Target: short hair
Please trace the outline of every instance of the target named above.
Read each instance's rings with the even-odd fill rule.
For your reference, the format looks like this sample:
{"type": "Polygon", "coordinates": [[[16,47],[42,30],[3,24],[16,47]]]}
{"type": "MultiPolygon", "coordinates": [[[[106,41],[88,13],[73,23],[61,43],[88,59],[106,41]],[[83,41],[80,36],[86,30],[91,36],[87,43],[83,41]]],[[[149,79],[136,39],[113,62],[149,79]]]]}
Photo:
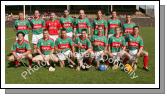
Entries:
{"type": "Polygon", "coordinates": [[[60,30],[62,31],[60,32],[65,31],[67,30],[64,28],[60,30]]]}
{"type": "Polygon", "coordinates": [[[49,32],[47,31],[49,30],[45,29],[44,28],[43,33],[46,31],[49,32]]]}
{"type": "Polygon", "coordinates": [[[111,12],[111,13],[115,12],[118,13],[114,10],[112,11],[111,12]]]}
{"type": "Polygon", "coordinates": [[[71,12],[67,9],[63,10],[66,11],[71,12]]]}
{"type": "Polygon", "coordinates": [[[133,29],[138,28],[139,30],[139,26],[134,26],[133,29]]]}
{"type": "Polygon", "coordinates": [[[81,32],[86,31],[87,33],[87,29],[82,29],[81,32]]]}
{"type": "Polygon", "coordinates": [[[22,34],[24,38],[25,34],[21,31],[19,32],[17,32],[16,36],[18,37],[19,34],[22,34]]]}
{"type": "Polygon", "coordinates": [[[116,29],[120,29],[122,32],[122,28],[120,27],[115,27],[115,31],[116,29]]]}
{"type": "Polygon", "coordinates": [[[97,13],[100,12],[103,14],[103,11],[102,10],[98,10],[97,13]]]}

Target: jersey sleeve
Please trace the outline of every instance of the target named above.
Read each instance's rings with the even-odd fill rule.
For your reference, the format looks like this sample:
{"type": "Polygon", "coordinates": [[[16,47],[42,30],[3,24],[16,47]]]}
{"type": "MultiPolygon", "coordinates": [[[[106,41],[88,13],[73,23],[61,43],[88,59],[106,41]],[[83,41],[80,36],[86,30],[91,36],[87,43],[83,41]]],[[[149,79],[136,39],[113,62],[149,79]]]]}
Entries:
{"type": "Polygon", "coordinates": [[[54,48],[55,46],[54,41],[51,40],[51,48],[54,48]]]}
{"type": "Polygon", "coordinates": [[[108,45],[108,41],[106,37],[105,36],[105,41],[104,39],[105,45],[109,46],[108,45]]]}
{"type": "Polygon", "coordinates": [[[70,46],[73,46],[74,43],[73,43],[72,39],[69,38],[69,42],[70,46]]]}
{"type": "Polygon", "coordinates": [[[91,48],[91,43],[89,39],[87,39],[87,44],[88,48],[91,48]]]}
{"type": "Polygon", "coordinates": [[[74,28],[76,28],[78,23],[78,22],[77,18],[74,22],[74,28]]]}
{"type": "Polygon", "coordinates": [[[59,43],[57,42],[59,42],[59,38],[55,41],[55,45],[54,43],[55,47],[57,47],[59,43]]]}
{"type": "Polygon", "coordinates": [[[37,44],[37,48],[40,48],[41,44],[41,40],[39,40],[37,44]]]}
{"type": "Polygon", "coordinates": [[[78,44],[79,38],[76,38],[74,42],[76,44],[78,44]]]}
{"type": "Polygon", "coordinates": [[[16,44],[14,43],[11,48],[11,51],[14,52],[16,51],[16,44]]]}
{"type": "Polygon", "coordinates": [[[108,24],[106,20],[104,20],[104,26],[106,30],[108,28],[108,24]]]}
{"type": "Polygon", "coordinates": [[[30,22],[27,20],[26,19],[26,24],[28,28],[31,28],[30,22]]]}
{"type": "Polygon", "coordinates": [[[44,29],[46,25],[46,24],[44,20],[42,20],[42,25],[44,29]]]}
{"type": "Polygon", "coordinates": [[[28,43],[26,43],[26,48],[27,50],[31,50],[30,44],[28,43]]]}
{"type": "Polygon", "coordinates": [[[94,40],[94,34],[90,39],[91,42],[95,41],[94,40]]]}
{"type": "Polygon", "coordinates": [[[60,29],[61,29],[61,22],[60,24],[59,20],[57,20],[57,28],[60,29]]]}
{"type": "Polygon", "coordinates": [[[126,45],[125,39],[122,37],[122,46],[125,47],[126,45]]]}
{"type": "Polygon", "coordinates": [[[87,21],[87,26],[90,27],[91,27],[91,24],[88,18],[87,17],[86,23],[87,21]]]}
{"type": "Polygon", "coordinates": [[[14,28],[17,29],[17,20],[16,20],[13,25],[14,28]]]}

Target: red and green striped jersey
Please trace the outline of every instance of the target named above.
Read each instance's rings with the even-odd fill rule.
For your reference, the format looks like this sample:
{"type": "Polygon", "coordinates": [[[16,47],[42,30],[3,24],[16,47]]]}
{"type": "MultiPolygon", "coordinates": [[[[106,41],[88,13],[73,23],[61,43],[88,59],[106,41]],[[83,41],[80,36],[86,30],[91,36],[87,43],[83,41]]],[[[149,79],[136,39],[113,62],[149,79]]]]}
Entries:
{"type": "Polygon", "coordinates": [[[86,37],[83,41],[81,38],[82,37],[79,37],[75,39],[75,44],[80,44],[78,43],[82,44],[83,49],[82,47],[82,49],[77,47],[76,48],[76,52],[84,52],[88,49],[91,48],[91,43],[89,39],[87,38],[86,37]]]}
{"type": "Polygon", "coordinates": [[[54,49],[54,43],[53,39],[49,38],[46,40],[43,39],[45,38],[41,38],[41,40],[40,38],[37,44],[37,48],[39,48],[42,54],[47,55],[51,54],[52,49],[54,49]]]}
{"type": "Polygon", "coordinates": [[[104,47],[107,46],[108,42],[106,36],[103,36],[93,35],[90,40],[91,40],[93,47],[93,51],[102,51],[106,48],[104,47]],[[97,42],[100,44],[97,46],[96,46],[92,43],[97,42]]]}
{"type": "Polygon", "coordinates": [[[97,19],[97,18],[93,21],[92,26],[94,29],[94,35],[98,35],[98,26],[102,26],[103,30],[103,35],[106,28],[107,29],[108,28],[107,21],[103,19],[97,19]]]}
{"type": "Polygon", "coordinates": [[[30,23],[32,27],[32,32],[33,34],[37,34],[37,35],[42,33],[43,32],[43,28],[45,28],[45,21],[43,19],[39,18],[40,19],[32,19],[30,22],[30,23]]]}
{"type": "Polygon", "coordinates": [[[63,18],[60,18],[60,23],[63,29],[64,28],[65,28],[67,32],[67,33],[72,32],[73,32],[74,20],[71,16],[66,17],[68,18],[61,17],[63,18]]]}
{"type": "Polygon", "coordinates": [[[115,29],[116,27],[120,27],[121,25],[121,21],[118,19],[109,19],[108,22],[108,34],[115,34],[115,29]]]}
{"type": "Polygon", "coordinates": [[[75,21],[74,26],[76,29],[77,27],[75,35],[76,34],[80,34],[82,30],[83,29],[87,29],[87,33],[88,32],[88,28],[91,27],[91,24],[88,18],[84,18],[84,19],[77,18],[75,21]]]}
{"type": "Polygon", "coordinates": [[[24,34],[28,34],[28,32],[31,26],[30,25],[29,21],[27,20],[18,20],[20,19],[16,20],[14,23],[14,26],[17,31],[18,32],[22,31],[24,34]]]}
{"type": "Polygon", "coordinates": [[[124,24],[123,24],[122,28],[123,26],[123,30],[124,34],[128,34],[128,33],[132,34],[133,32],[133,27],[137,25],[134,23],[126,23],[124,24]]]}
{"type": "Polygon", "coordinates": [[[24,40],[19,43],[18,40],[12,45],[11,50],[13,52],[20,53],[24,53],[29,50],[31,50],[31,49],[30,45],[28,41],[24,40]]]}
{"type": "Polygon", "coordinates": [[[111,37],[110,37],[108,41],[108,46],[110,46],[110,49],[108,49],[112,52],[120,52],[126,45],[126,43],[124,37],[120,36],[121,37],[116,37],[115,35],[111,37]]]}
{"type": "Polygon", "coordinates": [[[63,52],[63,53],[71,49],[71,46],[73,46],[73,42],[71,38],[61,39],[63,38],[59,38],[55,41],[55,45],[58,49],[62,49],[61,52],[63,52]]]}
{"type": "Polygon", "coordinates": [[[128,43],[128,49],[130,50],[134,50],[139,49],[139,48],[144,46],[144,43],[142,39],[139,35],[136,37],[132,36],[134,35],[129,34],[126,38],[126,42],[128,43]]]}

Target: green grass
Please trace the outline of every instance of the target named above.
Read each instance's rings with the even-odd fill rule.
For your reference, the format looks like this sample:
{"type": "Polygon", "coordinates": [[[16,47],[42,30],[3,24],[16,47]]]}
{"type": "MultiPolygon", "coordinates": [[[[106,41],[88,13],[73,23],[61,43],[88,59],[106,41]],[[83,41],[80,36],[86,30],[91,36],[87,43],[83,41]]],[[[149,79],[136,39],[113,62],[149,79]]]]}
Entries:
{"type": "MultiPolygon", "coordinates": [[[[49,72],[47,68],[42,67],[37,70],[33,72],[31,70],[31,75],[27,73],[26,79],[24,79],[21,75],[21,73],[28,69],[27,68],[23,66],[22,66],[18,68],[13,67],[9,67],[9,65],[7,59],[8,58],[5,59],[6,63],[5,62],[6,67],[5,72],[6,75],[5,76],[6,84],[154,84],[155,82],[155,43],[154,45],[155,39],[154,40],[155,35],[154,31],[155,32],[154,28],[150,27],[145,27],[141,29],[141,33],[140,33],[144,41],[144,45],[145,45],[144,49],[149,52],[149,66],[150,70],[151,71],[147,72],[142,69],[143,65],[143,61],[142,58],[139,59],[138,64],[138,68],[136,72],[135,72],[139,77],[134,79],[130,79],[127,73],[123,72],[124,71],[116,70],[114,71],[110,69],[110,70],[102,72],[96,70],[92,71],[93,70],[85,71],[76,71],[67,67],[63,69],[62,69],[58,66],[56,66],[56,70],[53,72],[49,72]]],[[[15,40],[15,34],[12,28],[6,28],[5,36],[5,51],[6,57],[10,50],[12,44],[15,40]],[[12,39],[7,39],[10,38],[12,39]]],[[[31,42],[31,37],[30,40],[31,42]]]]}

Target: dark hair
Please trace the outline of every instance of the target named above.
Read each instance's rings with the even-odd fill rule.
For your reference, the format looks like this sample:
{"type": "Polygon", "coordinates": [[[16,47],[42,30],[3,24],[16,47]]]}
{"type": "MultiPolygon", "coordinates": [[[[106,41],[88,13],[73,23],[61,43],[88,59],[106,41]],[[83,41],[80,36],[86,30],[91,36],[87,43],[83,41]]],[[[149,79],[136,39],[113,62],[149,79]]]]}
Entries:
{"type": "Polygon", "coordinates": [[[111,13],[116,12],[114,9],[112,12],[111,10],[111,13]]]}
{"type": "Polygon", "coordinates": [[[139,30],[139,26],[134,26],[133,29],[138,28],[139,30]]]}
{"type": "Polygon", "coordinates": [[[48,31],[47,29],[44,29],[43,32],[48,31]]]}
{"type": "Polygon", "coordinates": [[[103,15],[103,11],[102,10],[98,10],[97,12],[101,12],[103,15]]]}
{"type": "Polygon", "coordinates": [[[86,31],[87,33],[87,29],[82,29],[81,32],[86,31]]]}
{"type": "Polygon", "coordinates": [[[66,11],[71,12],[67,9],[63,10],[66,11]]]}
{"type": "Polygon", "coordinates": [[[60,32],[65,31],[67,30],[64,28],[60,30],[62,31],[60,32]]]}
{"type": "Polygon", "coordinates": [[[21,31],[19,32],[17,32],[16,36],[18,37],[19,34],[22,34],[24,38],[25,34],[21,31]]]}

